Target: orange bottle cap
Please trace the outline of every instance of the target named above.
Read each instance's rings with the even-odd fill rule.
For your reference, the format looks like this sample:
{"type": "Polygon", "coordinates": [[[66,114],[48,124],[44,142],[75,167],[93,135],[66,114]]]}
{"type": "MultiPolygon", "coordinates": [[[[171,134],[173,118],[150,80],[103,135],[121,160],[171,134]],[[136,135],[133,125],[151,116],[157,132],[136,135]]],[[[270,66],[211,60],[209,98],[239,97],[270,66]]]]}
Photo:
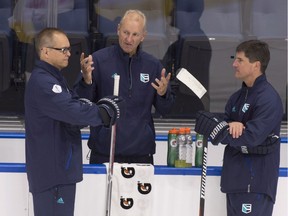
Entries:
{"type": "Polygon", "coordinates": [[[177,128],[173,128],[169,130],[169,134],[178,134],[179,130],[177,128]]]}

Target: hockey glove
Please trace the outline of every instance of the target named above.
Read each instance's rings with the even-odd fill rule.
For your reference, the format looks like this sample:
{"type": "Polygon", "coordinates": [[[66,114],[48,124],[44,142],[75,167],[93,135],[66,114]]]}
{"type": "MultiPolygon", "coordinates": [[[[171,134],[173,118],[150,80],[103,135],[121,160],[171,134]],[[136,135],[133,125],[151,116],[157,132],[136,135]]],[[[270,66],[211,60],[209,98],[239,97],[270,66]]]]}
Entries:
{"type": "Polygon", "coordinates": [[[102,120],[105,127],[110,127],[115,124],[116,120],[120,118],[120,111],[123,107],[124,105],[124,101],[121,97],[113,96],[108,96],[99,100],[97,103],[102,120]]]}
{"type": "Polygon", "coordinates": [[[92,106],[93,102],[92,102],[88,99],[84,98],[80,98],[78,99],[81,103],[85,104],[89,104],[88,105],[92,106]]]}
{"type": "Polygon", "coordinates": [[[227,130],[229,126],[227,122],[219,119],[218,118],[215,114],[209,112],[203,111],[198,111],[196,115],[196,120],[195,131],[209,138],[213,145],[218,145],[218,143],[225,139],[225,138],[229,133],[229,131],[227,130]]]}

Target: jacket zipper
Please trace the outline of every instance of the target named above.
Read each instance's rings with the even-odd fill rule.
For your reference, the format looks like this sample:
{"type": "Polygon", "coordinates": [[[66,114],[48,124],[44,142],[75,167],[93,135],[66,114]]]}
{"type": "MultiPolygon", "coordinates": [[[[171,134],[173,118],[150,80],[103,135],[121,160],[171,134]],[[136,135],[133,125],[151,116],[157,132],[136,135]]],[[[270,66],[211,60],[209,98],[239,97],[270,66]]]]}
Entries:
{"type": "Polygon", "coordinates": [[[129,97],[131,97],[133,83],[132,82],[132,71],[131,67],[132,63],[132,56],[129,60],[129,87],[128,91],[129,93],[129,97]]]}
{"type": "Polygon", "coordinates": [[[246,92],[244,102],[248,101],[247,100],[248,94],[248,89],[247,87],[246,92]]]}

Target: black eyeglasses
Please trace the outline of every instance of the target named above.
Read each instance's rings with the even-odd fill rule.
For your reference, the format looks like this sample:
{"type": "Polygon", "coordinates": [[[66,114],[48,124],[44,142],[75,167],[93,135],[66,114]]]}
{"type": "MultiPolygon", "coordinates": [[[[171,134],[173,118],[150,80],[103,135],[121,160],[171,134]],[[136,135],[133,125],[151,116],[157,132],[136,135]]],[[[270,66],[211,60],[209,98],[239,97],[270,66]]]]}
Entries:
{"type": "Polygon", "coordinates": [[[67,54],[68,50],[71,54],[71,47],[58,48],[50,47],[46,47],[48,48],[60,51],[64,54],[67,54]]]}

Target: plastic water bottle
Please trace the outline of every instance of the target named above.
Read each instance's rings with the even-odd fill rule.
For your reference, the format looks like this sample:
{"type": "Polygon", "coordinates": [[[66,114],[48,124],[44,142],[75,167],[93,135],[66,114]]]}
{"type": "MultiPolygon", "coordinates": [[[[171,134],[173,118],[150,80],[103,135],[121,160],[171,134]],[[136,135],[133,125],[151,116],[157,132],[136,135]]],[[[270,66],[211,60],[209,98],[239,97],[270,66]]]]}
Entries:
{"type": "Polygon", "coordinates": [[[185,128],[186,144],[186,167],[192,167],[194,164],[194,160],[193,162],[194,156],[194,147],[191,133],[191,129],[189,128],[185,128]]]}
{"type": "Polygon", "coordinates": [[[196,151],[195,156],[195,165],[196,167],[200,167],[202,166],[203,150],[203,135],[197,133],[196,135],[195,148],[196,148],[195,153],[196,151]]]}
{"type": "Polygon", "coordinates": [[[177,140],[179,151],[178,158],[175,162],[175,167],[182,167],[180,168],[186,167],[186,141],[185,128],[181,128],[179,129],[179,133],[177,139],[177,140]]]}
{"type": "Polygon", "coordinates": [[[168,146],[167,161],[167,165],[171,167],[173,167],[175,166],[175,162],[178,158],[178,145],[177,143],[178,129],[174,128],[170,130],[169,129],[168,136],[168,146]]]}

